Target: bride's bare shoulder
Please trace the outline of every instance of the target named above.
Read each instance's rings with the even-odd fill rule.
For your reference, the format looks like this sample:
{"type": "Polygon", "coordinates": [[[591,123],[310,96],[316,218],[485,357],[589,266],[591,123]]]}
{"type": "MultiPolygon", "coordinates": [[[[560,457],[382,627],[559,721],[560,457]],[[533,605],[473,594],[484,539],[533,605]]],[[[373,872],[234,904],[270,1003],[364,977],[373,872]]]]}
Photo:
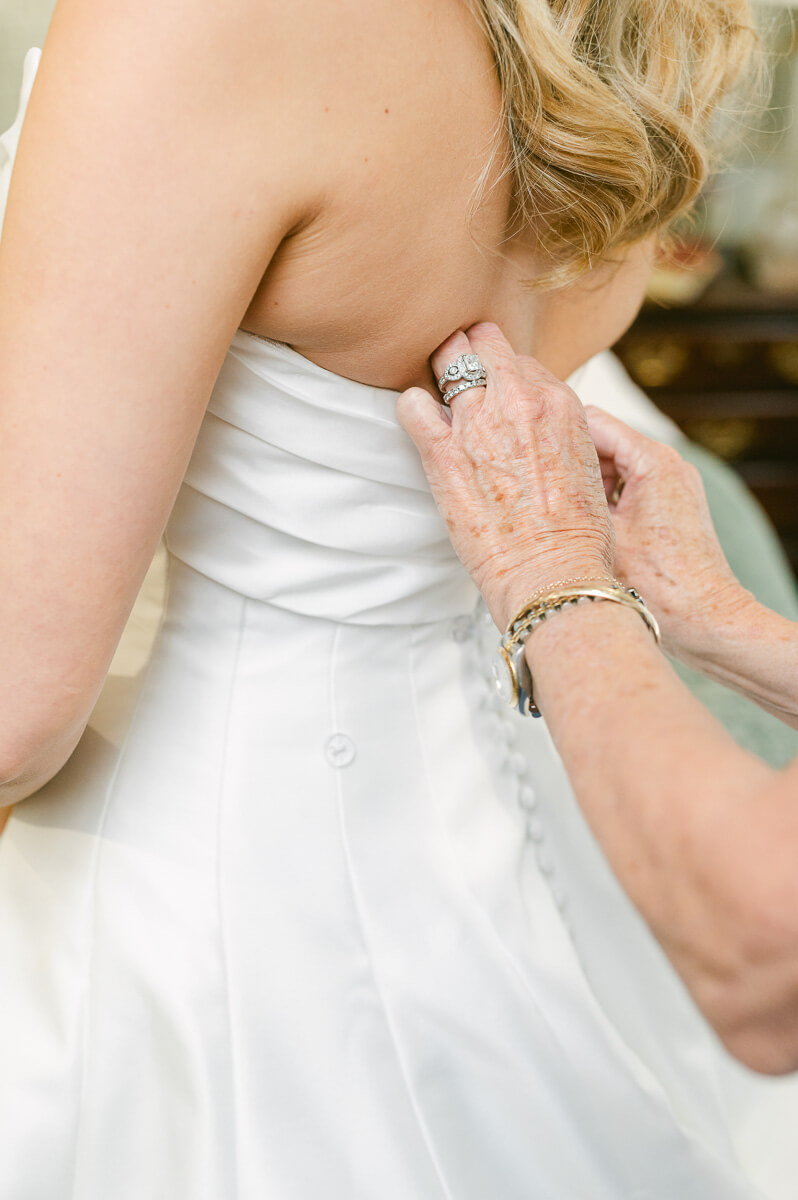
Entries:
{"type": "Polygon", "coordinates": [[[288,78],[309,94],[336,84],[348,92],[361,81],[380,82],[374,70],[394,64],[392,73],[407,74],[417,60],[425,61],[439,40],[451,47],[452,29],[446,29],[451,20],[476,37],[476,26],[463,0],[404,0],[400,5],[391,0],[290,0],[169,0],[140,0],[134,6],[124,0],[57,0],[50,26],[50,39],[90,54],[95,46],[134,56],[156,42],[163,60],[175,52],[199,70],[213,70],[215,62],[226,73],[232,55],[239,70],[226,76],[232,88],[254,79],[268,85],[269,77],[288,78]]]}
{"type": "Polygon", "coordinates": [[[201,144],[208,97],[218,96],[220,120],[237,113],[227,130],[232,144],[246,136],[280,150],[280,161],[301,192],[303,161],[316,179],[323,179],[325,159],[333,161],[336,143],[346,142],[348,134],[384,115],[384,96],[402,94],[406,113],[424,108],[424,88],[439,89],[450,65],[467,58],[482,38],[464,0],[335,0],[206,0],[138,0],[57,0],[39,73],[62,99],[74,91],[77,103],[88,85],[99,102],[116,101],[131,79],[142,102],[155,101],[165,110],[195,108],[197,120],[184,122],[183,137],[201,144]]]}

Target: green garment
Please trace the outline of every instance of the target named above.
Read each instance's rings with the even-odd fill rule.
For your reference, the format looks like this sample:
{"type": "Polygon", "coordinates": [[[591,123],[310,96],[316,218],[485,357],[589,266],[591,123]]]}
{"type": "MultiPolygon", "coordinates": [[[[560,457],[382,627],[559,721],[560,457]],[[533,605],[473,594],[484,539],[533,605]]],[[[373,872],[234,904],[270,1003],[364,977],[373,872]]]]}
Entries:
{"type": "MultiPolygon", "coordinates": [[[[792,570],[776,534],[761,507],[734,471],[716,456],[685,439],[677,447],[684,458],[694,464],[701,474],[718,538],[733,572],[745,587],[764,605],[786,617],[798,622],[798,590],[792,570]]],[[[678,663],[674,663],[675,669],[690,689],[723,724],[739,744],[775,767],[781,767],[798,754],[798,733],[744,697],[678,663]]]]}

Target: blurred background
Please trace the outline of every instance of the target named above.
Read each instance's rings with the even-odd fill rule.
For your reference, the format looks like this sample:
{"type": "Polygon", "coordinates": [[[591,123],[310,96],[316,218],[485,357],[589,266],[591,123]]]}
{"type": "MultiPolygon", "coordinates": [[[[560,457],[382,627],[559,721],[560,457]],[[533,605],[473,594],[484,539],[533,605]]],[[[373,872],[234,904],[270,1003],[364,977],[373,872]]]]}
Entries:
{"type": "MultiPolygon", "coordinates": [[[[651,436],[671,441],[701,472],[719,539],[735,574],[764,604],[798,621],[798,188],[798,128],[793,119],[798,90],[798,0],[754,0],[754,13],[766,46],[769,66],[766,100],[753,114],[731,119],[727,165],[704,190],[694,218],[680,229],[680,249],[654,269],[647,299],[635,323],[612,350],[590,361],[594,369],[579,393],[586,402],[601,404],[651,436]]],[[[677,665],[686,683],[715,713],[740,743],[777,766],[798,754],[798,734],[741,697],[677,665]]],[[[17,114],[24,54],[29,47],[43,45],[55,0],[0,0],[0,132],[9,128],[17,114]]],[[[111,667],[121,675],[137,673],[146,658],[162,597],[165,555],[161,547],[111,667]]]]}
{"type": "Polygon", "coordinates": [[[798,129],[794,117],[798,88],[798,0],[789,3],[754,6],[769,49],[770,97],[764,109],[732,128],[733,148],[727,168],[705,188],[692,228],[683,232],[684,246],[676,261],[661,265],[652,276],[649,299],[634,326],[614,349],[634,379],[692,440],[730,463],[761,503],[777,530],[794,572],[798,573],[798,129]]]}
{"type": "Polygon", "coordinates": [[[55,4],[54,0],[0,0],[0,131],[7,129],[16,116],[23,56],[29,47],[42,45],[55,4]]]}

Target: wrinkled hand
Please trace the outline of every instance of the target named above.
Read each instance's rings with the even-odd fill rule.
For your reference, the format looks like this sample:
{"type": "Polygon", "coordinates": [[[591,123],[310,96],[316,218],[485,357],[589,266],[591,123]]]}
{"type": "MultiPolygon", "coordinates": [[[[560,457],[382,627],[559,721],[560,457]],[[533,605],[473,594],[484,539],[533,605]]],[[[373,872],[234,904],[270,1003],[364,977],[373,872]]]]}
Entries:
{"type": "Polygon", "coordinates": [[[451,416],[438,397],[416,387],[401,393],[396,410],[399,422],[416,444],[434,498],[446,522],[454,549],[477,585],[498,627],[503,630],[510,618],[533,592],[559,579],[574,577],[606,580],[612,576],[614,535],[598,462],[581,404],[574,392],[533,358],[516,355],[496,324],[480,323],[449,337],[430,357],[437,378],[460,353],[478,353],[486,369],[487,386],[467,390],[452,399],[451,416]]]}
{"type": "Polygon", "coordinates": [[[585,410],[590,431],[597,449],[608,499],[623,485],[616,503],[610,503],[616,534],[615,575],[638,589],[660,622],[664,645],[671,654],[689,661],[700,653],[705,631],[723,615],[753,600],[737,581],[724,556],[713,527],[700,474],[672,448],[641,435],[601,409],[590,405],[585,410]]]}

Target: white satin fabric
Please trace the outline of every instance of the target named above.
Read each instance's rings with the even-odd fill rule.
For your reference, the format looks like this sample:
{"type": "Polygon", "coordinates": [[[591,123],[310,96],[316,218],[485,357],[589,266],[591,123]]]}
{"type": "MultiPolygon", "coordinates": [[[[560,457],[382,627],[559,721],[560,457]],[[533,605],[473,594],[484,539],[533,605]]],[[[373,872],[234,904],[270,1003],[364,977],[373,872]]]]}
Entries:
{"type": "MultiPolygon", "coordinates": [[[[498,636],[449,542],[412,444],[395,420],[395,393],[342,379],[277,343],[238,331],[228,352],[168,527],[168,595],[143,671],[110,678],[81,744],[55,780],[17,808],[0,843],[0,1191],[1,1200],[557,1200],[737,1200],[798,1194],[755,1186],[756,1165],[743,1163],[725,1093],[728,1062],[648,931],[619,888],[580,815],[544,725],[509,712],[494,695],[488,660],[498,636]]],[[[783,1103],[757,1153],[773,1166],[790,1138],[796,1107],[783,1103]]],[[[26,61],[27,101],[38,50],[26,61]]]]}

